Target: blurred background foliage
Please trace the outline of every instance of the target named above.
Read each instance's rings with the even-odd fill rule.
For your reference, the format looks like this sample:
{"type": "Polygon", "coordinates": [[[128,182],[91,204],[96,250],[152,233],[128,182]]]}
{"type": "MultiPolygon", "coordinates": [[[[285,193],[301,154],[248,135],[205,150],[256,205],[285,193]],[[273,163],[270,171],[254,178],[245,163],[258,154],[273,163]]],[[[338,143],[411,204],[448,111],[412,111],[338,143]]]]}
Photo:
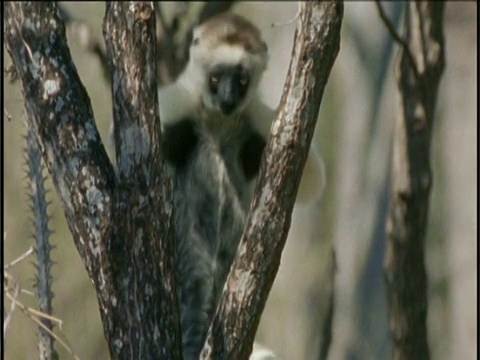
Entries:
{"type": "MultiPolygon", "coordinates": [[[[373,2],[346,2],[340,51],[327,86],[314,139],[325,160],[327,172],[327,185],[322,201],[309,208],[296,208],[290,233],[280,267],[257,334],[257,339],[284,359],[318,359],[329,295],[334,291],[334,311],[330,359],[384,359],[390,357],[382,267],[385,237],[385,215],[388,201],[389,169],[393,128],[396,112],[396,86],[392,68],[399,52],[380,19],[373,2]]],[[[429,288],[428,328],[431,357],[435,359],[475,359],[477,349],[477,83],[477,2],[447,2],[445,10],[446,68],[440,87],[432,143],[434,185],[431,194],[426,256],[429,288]]],[[[48,177],[52,236],[54,265],[53,302],[54,315],[63,320],[62,330],[80,359],[107,359],[108,355],[94,290],[74,245],[55,192],[48,177]]],[[[5,108],[12,120],[4,120],[4,264],[25,252],[33,244],[24,160],[25,134],[23,100],[18,83],[11,84],[5,81],[3,92],[5,108]]],[[[103,3],[65,2],[61,5],[76,21],[66,28],[69,47],[81,79],[89,94],[100,134],[105,142],[112,115],[110,86],[104,75],[99,57],[85,47],[86,34],[102,42],[103,3]]],[[[296,15],[296,3],[251,2],[234,4],[233,10],[245,16],[259,26],[269,47],[270,63],[261,86],[262,98],[273,107],[278,105],[290,59],[295,23],[286,23],[296,15]]],[[[7,359],[30,359],[38,357],[37,327],[17,310],[8,329],[5,355],[7,359]]],[[[32,289],[34,274],[33,257],[11,268],[10,272],[23,287],[32,289]]],[[[391,20],[401,28],[403,3],[386,1],[383,5],[391,20]]],[[[27,306],[36,307],[35,299],[25,295],[21,299],[27,306]]],[[[175,5],[169,2],[161,4],[167,17],[175,5]]],[[[61,359],[72,357],[57,344],[56,348],[61,359]]],[[[4,52],[5,68],[12,62],[4,52]]],[[[202,6],[185,2],[183,6],[202,6]]]]}

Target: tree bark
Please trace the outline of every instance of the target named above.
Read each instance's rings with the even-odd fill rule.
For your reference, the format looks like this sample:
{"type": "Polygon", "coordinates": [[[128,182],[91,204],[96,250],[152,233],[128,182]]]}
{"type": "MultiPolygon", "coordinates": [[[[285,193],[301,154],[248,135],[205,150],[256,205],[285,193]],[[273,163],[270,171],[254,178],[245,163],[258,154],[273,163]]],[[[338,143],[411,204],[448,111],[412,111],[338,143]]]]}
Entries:
{"type": "Polygon", "coordinates": [[[278,113],[272,125],[272,133],[263,158],[255,194],[238,251],[225,285],[220,303],[201,355],[201,359],[247,359],[251,352],[253,341],[264,306],[279,266],[281,254],[290,227],[291,215],[301,175],[313,134],[324,89],[339,48],[340,31],[343,14],[343,4],[340,0],[333,2],[307,2],[301,3],[300,19],[296,30],[292,59],[278,113]]]}
{"type": "MultiPolygon", "coordinates": [[[[105,17],[104,30],[111,72],[118,171],[116,175],[98,134],[89,98],[78,76],[66,43],[65,28],[54,3],[6,3],[4,37],[18,75],[24,97],[28,123],[34,134],[62,204],[73,239],[96,290],[105,334],[112,358],[149,358],[174,359],[181,358],[178,312],[173,273],[171,184],[165,173],[159,147],[161,136],[156,97],[155,24],[152,3],[108,3],[105,17]]],[[[272,134],[261,166],[259,182],[238,253],[225,287],[224,293],[202,355],[207,358],[247,358],[251,351],[256,329],[279,264],[289,227],[296,194],[312,137],[325,85],[338,51],[343,8],[342,2],[303,3],[290,69],[277,118],[272,127],[272,134]]]]}
{"type": "MultiPolygon", "coordinates": [[[[178,308],[173,273],[173,218],[171,190],[171,183],[166,173],[160,150],[161,132],[157,100],[155,36],[155,15],[152,3],[135,3],[113,2],[107,4],[104,22],[104,34],[111,73],[114,117],[114,129],[117,163],[118,182],[115,193],[114,224],[114,235],[109,245],[114,252],[130,252],[128,259],[116,255],[113,269],[124,303],[119,309],[131,310],[135,320],[130,326],[139,330],[135,339],[131,334],[123,340],[139,346],[130,353],[134,356],[171,359],[181,357],[178,308]],[[155,319],[152,327],[143,327],[151,316],[155,319]]],[[[124,353],[121,348],[119,355],[124,353]]]]}
{"type": "Polygon", "coordinates": [[[89,98],[78,76],[66,43],[65,28],[54,3],[10,3],[5,4],[4,21],[4,38],[19,78],[25,101],[28,125],[32,129],[63,206],[66,218],[76,246],[95,287],[106,338],[112,358],[181,358],[178,312],[173,280],[173,261],[171,224],[172,214],[170,183],[164,174],[158,145],[160,137],[156,95],[153,4],[109,4],[106,16],[107,41],[111,40],[110,53],[113,70],[114,109],[119,170],[118,180],[100,139],[94,120],[89,98]]]}
{"type": "Polygon", "coordinates": [[[427,308],[427,283],[424,256],[424,249],[429,197],[432,181],[432,177],[429,153],[437,91],[444,66],[443,13],[444,4],[440,2],[413,2],[408,4],[406,19],[406,37],[396,71],[399,93],[399,114],[397,119],[393,147],[392,174],[389,209],[387,223],[387,244],[384,262],[384,269],[389,309],[389,325],[392,341],[393,359],[429,359],[426,324],[427,308]]]}

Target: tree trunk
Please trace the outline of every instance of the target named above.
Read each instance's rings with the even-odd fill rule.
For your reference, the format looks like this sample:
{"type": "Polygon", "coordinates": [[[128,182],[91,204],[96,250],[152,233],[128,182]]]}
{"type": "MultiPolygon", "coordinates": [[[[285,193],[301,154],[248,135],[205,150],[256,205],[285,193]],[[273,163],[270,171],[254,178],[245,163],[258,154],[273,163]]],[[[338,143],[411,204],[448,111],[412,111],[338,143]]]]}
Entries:
{"type": "Polygon", "coordinates": [[[397,118],[393,148],[392,175],[389,212],[387,222],[387,244],[384,262],[384,268],[389,308],[389,325],[392,341],[394,359],[429,359],[426,324],[427,308],[427,286],[424,256],[424,249],[429,197],[432,181],[429,150],[432,131],[434,112],[440,78],[444,67],[443,18],[443,2],[413,2],[408,4],[408,10],[406,16],[406,38],[397,68],[397,77],[399,93],[399,114],[397,118]]]}
{"type": "MultiPolygon", "coordinates": [[[[73,239],[96,290],[104,331],[112,358],[181,359],[178,309],[173,272],[173,211],[171,199],[171,183],[166,174],[159,147],[161,135],[157,104],[155,37],[155,17],[152,3],[108,3],[104,23],[104,31],[111,74],[114,111],[114,129],[118,172],[109,161],[96,127],[88,95],[79,78],[67,47],[64,24],[54,3],[10,3],[5,4],[5,41],[21,84],[29,125],[32,130],[60,198],[73,239]]],[[[233,265],[202,356],[206,358],[248,358],[258,323],[280,262],[281,252],[285,243],[296,194],[312,137],[324,89],[339,48],[340,30],[343,13],[343,2],[301,2],[301,11],[291,65],[280,107],[261,167],[258,185],[236,260],[233,265]]]]}
{"type": "Polygon", "coordinates": [[[164,173],[158,146],[160,134],[157,107],[155,73],[155,24],[152,4],[108,4],[106,16],[106,28],[112,66],[119,176],[118,180],[98,134],[88,95],[80,81],[66,44],[64,23],[60,20],[56,5],[52,3],[11,3],[5,5],[5,37],[7,49],[12,57],[25,100],[28,125],[33,131],[62,203],[67,221],[77,248],[96,290],[105,333],[112,358],[131,358],[135,357],[172,359],[180,357],[180,337],[177,305],[174,288],[171,221],[172,215],[170,184],[164,173]]]}

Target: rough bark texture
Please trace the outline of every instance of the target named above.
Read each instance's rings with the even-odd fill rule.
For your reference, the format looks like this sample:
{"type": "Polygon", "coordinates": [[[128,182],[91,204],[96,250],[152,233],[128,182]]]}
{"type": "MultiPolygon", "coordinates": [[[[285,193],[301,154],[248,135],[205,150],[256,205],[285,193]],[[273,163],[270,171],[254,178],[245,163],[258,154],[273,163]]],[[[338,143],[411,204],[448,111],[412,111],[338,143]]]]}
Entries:
{"type": "Polygon", "coordinates": [[[253,341],[264,306],[279,266],[281,254],[288,232],[296,194],[315,126],[324,89],[339,48],[341,22],[343,15],[343,2],[307,2],[301,3],[300,19],[296,31],[292,59],[277,117],[272,126],[272,135],[266,150],[266,155],[263,159],[255,195],[238,252],[229,274],[216,315],[207,337],[206,343],[201,355],[201,359],[247,359],[251,352],[253,341]]]}
{"type": "Polygon", "coordinates": [[[173,283],[170,223],[172,218],[169,183],[164,176],[157,146],[160,134],[156,100],[153,8],[151,4],[114,4],[108,6],[106,31],[110,34],[113,71],[113,81],[119,174],[118,182],[97,131],[88,95],[80,81],[66,44],[65,29],[54,3],[11,3],[4,4],[4,38],[19,78],[25,101],[28,125],[34,134],[61,201],[74,241],[96,290],[105,333],[112,358],[157,358],[171,359],[180,357],[180,338],[177,305],[173,283]],[[118,63],[121,55],[126,61],[118,63]]]}
{"type": "Polygon", "coordinates": [[[28,125],[35,135],[46,164],[53,178],[58,193],[62,201],[68,223],[74,234],[74,240],[89,273],[94,281],[100,279],[100,257],[98,253],[99,240],[106,237],[110,218],[112,197],[115,181],[114,171],[102,145],[94,121],[89,98],[78,77],[67,46],[63,24],[59,19],[54,6],[50,4],[28,3],[12,3],[5,4],[4,20],[5,24],[4,35],[7,49],[13,60],[25,100],[28,125]]]}
{"type": "Polygon", "coordinates": [[[387,223],[387,245],[384,263],[384,267],[389,307],[389,325],[392,341],[394,359],[429,359],[426,324],[427,308],[427,286],[424,256],[424,244],[428,211],[428,204],[432,178],[429,152],[435,106],[439,82],[444,66],[443,15],[444,4],[440,2],[413,2],[408,4],[406,19],[406,37],[405,42],[409,49],[410,56],[403,47],[397,70],[397,79],[400,97],[399,106],[399,114],[396,125],[393,149],[392,176],[389,211],[387,223]]]}
{"type": "MultiPolygon", "coordinates": [[[[116,278],[116,286],[122,297],[120,309],[129,310],[134,321],[130,326],[136,329],[136,338],[130,334],[122,340],[131,347],[133,342],[137,347],[128,352],[136,358],[180,358],[180,338],[177,302],[173,275],[173,248],[171,183],[165,173],[159,145],[161,133],[157,101],[155,37],[155,16],[152,3],[135,3],[114,2],[107,5],[104,23],[104,30],[112,82],[115,145],[116,149],[118,182],[115,194],[114,222],[115,228],[109,247],[115,254],[130,252],[129,257],[117,256],[111,266],[116,278]],[[156,319],[150,326],[144,327],[149,318],[156,319]]],[[[124,356],[124,349],[118,349],[118,354],[124,356]]]]}

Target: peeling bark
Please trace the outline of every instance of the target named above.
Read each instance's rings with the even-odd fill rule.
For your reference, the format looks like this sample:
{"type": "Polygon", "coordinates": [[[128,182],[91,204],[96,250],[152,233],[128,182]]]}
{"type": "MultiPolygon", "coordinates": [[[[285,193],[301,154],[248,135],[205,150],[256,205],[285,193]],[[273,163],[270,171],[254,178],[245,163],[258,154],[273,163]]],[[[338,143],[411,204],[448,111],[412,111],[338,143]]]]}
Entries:
{"type": "Polygon", "coordinates": [[[292,59],[278,113],[272,125],[272,134],[266,149],[255,194],[238,251],[225,285],[220,303],[201,355],[201,359],[246,359],[250,355],[254,338],[263,309],[279,266],[281,254],[287,237],[296,194],[314,130],[324,89],[339,48],[340,31],[343,14],[343,2],[307,2],[301,3],[300,19],[296,31],[292,59]]]}
{"type": "Polygon", "coordinates": [[[384,269],[389,308],[389,325],[392,341],[393,359],[429,359],[426,324],[427,310],[427,284],[424,255],[429,196],[432,182],[432,175],[429,155],[434,113],[439,83],[444,66],[443,14],[444,3],[440,2],[412,2],[407,5],[406,26],[407,32],[404,46],[396,70],[399,93],[399,114],[397,119],[393,147],[392,176],[390,195],[390,203],[387,224],[387,244],[384,262],[384,269]]]}

